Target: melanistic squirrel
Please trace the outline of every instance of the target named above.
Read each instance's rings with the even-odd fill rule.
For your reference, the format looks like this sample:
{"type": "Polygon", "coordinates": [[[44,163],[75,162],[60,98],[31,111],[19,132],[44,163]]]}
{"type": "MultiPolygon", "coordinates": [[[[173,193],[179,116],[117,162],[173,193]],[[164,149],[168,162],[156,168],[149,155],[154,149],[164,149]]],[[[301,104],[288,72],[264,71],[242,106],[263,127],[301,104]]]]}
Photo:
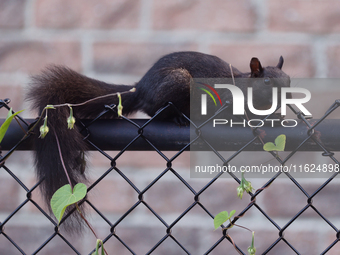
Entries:
{"type": "MultiPolygon", "coordinates": [[[[93,98],[113,93],[127,91],[134,87],[137,88],[135,92],[122,94],[123,115],[128,115],[139,110],[151,116],[170,101],[184,114],[190,117],[190,93],[196,89],[191,86],[193,78],[244,78],[243,87],[253,86],[253,104],[256,109],[268,109],[272,102],[272,87],[282,87],[291,85],[289,76],[282,71],[283,60],[282,56],[275,67],[263,67],[257,58],[252,58],[250,64],[251,73],[243,73],[238,70],[216,56],[195,52],[176,52],[164,56],[157,61],[135,86],[109,84],[104,82],[89,78],[65,67],[59,66],[52,66],[43,71],[41,75],[34,76],[26,98],[32,102],[32,108],[40,112],[48,105],[54,105],[66,103],[74,104],[83,102],[93,98]],[[275,82],[273,78],[279,78],[280,82],[275,82]]],[[[57,134],[65,165],[73,185],[86,180],[83,162],[81,160],[83,152],[87,150],[87,145],[77,127],[68,131],[66,119],[71,114],[67,106],[48,111],[48,126],[50,131],[44,139],[35,139],[35,159],[38,179],[45,179],[40,186],[45,199],[48,203],[55,191],[69,182],[62,167],[54,133],[57,134]]],[[[105,110],[105,105],[118,104],[117,95],[92,101],[82,106],[74,107],[73,111],[75,119],[93,119],[105,110]]],[[[159,118],[182,122],[181,118],[176,111],[169,111],[166,115],[159,118]]],[[[230,95],[220,95],[223,101],[230,100],[230,95]]]]}

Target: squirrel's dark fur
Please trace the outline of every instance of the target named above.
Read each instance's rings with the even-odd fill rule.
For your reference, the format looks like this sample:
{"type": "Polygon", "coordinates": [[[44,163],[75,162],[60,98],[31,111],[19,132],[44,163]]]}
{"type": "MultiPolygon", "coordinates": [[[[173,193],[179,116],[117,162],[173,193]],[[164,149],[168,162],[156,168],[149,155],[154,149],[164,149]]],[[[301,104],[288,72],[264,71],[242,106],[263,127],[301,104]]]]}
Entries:
{"type": "MultiPolygon", "coordinates": [[[[190,97],[191,89],[190,85],[193,78],[232,78],[231,69],[235,78],[250,78],[259,77],[282,78],[283,83],[265,85],[262,79],[250,79],[244,84],[236,86],[243,86],[242,90],[249,86],[253,86],[254,107],[258,109],[264,108],[271,104],[271,86],[289,86],[289,76],[282,71],[283,58],[281,57],[277,66],[263,68],[258,58],[253,58],[250,63],[251,73],[243,73],[238,70],[216,56],[195,52],[176,52],[160,58],[142,78],[139,82],[135,84],[136,92],[122,94],[123,115],[128,115],[136,111],[143,111],[151,117],[162,107],[171,101],[184,115],[190,116],[190,97]]],[[[64,161],[73,185],[86,180],[83,166],[82,156],[87,146],[77,128],[68,130],[66,120],[70,112],[67,106],[48,111],[48,126],[50,131],[44,139],[38,139],[38,133],[35,142],[35,154],[37,174],[39,179],[45,178],[41,185],[42,193],[48,203],[56,190],[68,182],[59,157],[55,134],[57,134],[64,161]]],[[[51,66],[38,75],[33,77],[27,96],[32,103],[32,108],[41,112],[45,106],[67,103],[75,104],[80,103],[96,97],[113,93],[127,91],[135,86],[109,84],[104,82],[89,78],[63,66],[51,66]]],[[[97,100],[81,106],[74,107],[73,112],[76,119],[89,119],[97,117],[104,109],[104,105],[118,104],[117,95],[97,100]]],[[[175,112],[169,112],[162,119],[180,119],[175,112]]],[[[227,96],[221,99],[228,100],[227,96]]]]}

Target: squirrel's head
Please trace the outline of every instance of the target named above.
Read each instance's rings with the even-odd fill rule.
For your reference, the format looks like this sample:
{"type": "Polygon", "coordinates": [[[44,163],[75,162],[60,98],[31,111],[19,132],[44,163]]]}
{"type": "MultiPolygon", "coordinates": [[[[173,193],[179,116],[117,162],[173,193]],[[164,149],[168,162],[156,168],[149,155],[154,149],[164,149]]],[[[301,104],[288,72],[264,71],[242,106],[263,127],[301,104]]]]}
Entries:
{"type": "MultiPolygon", "coordinates": [[[[249,86],[253,86],[253,104],[256,109],[261,110],[267,109],[271,108],[273,99],[272,90],[273,86],[278,88],[278,102],[280,105],[281,91],[281,87],[290,87],[290,78],[287,74],[282,71],[282,68],[284,61],[283,57],[281,56],[277,65],[275,66],[262,67],[261,63],[258,58],[252,58],[250,62],[250,70],[251,68],[250,76],[250,80],[249,86]]],[[[289,98],[292,96],[290,94],[286,96],[289,98]]]]}

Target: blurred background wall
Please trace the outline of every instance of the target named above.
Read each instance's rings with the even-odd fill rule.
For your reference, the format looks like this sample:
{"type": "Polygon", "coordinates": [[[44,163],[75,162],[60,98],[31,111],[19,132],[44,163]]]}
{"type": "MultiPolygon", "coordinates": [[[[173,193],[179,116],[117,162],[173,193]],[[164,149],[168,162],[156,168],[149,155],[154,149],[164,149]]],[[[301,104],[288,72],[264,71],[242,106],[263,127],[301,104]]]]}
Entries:
{"type": "MultiPolygon", "coordinates": [[[[289,0],[284,2],[275,0],[245,1],[228,1],[218,0],[206,1],[188,0],[184,1],[130,0],[99,1],[83,0],[1,0],[0,5],[0,83],[2,91],[13,91],[23,89],[28,82],[28,75],[37,73],[49,63],[63,64],[83,73],[111,82],[132,84],[138,80],[160,56],[174,51],[193,50],[216,55],[243,71],[248,71],[250,58],[256,55],[265,66],[276,64],[280,55],[285,58],[284,70],[292,77],[298,78],[313,77],[339,77],[340,53],[340,23],[339,19],[340,5],[338,1],[317,1],[289,0]]],[[[17,97],[23,93],[15,93],[17,97]]]]}
{"type": "MultiPolygon", "coordinates": [[[[264,66],[276,65],[280,56],[284,56],[283,70],[293,78],[340,78],[340,2],[336,0],[209,0],[0,0],[0,99],[11,98],[13,110],[27,109],[28,105],[24,101],[24,91],[29,81],[29,76],[37,73],[48,64],[61,64],[92,77],[111,83],[132,84],[138,81],[154,62],[163,55],[176,51],[198,51],[218,56],[244,72],[249,71],[249,62],[252,57],[258,57],[264,66]]],[[[335,238],[335,233],[313,211],[292,227],[290,240],[306,254],[317,254],[326,248],[335,238]]],[[[279,180],[275,190],[267,191],[258,201],[271,216],[284,224],[306,204],[306,197],[291,191],[299,192],[292,182],[279,180]]],[[[30,205],[26,205],[8,229],[29,253],[33,252],[50,232],[49,223],[30,205]]],[[[113,221],[136,201],[135,192],[113,174],[108,176],[98,189],[97,205],[111,217],[113,221]],[[100,190],[106,190],[110,195],[103,195],[100,190]]],[[[202,220],[200,212],[193,212],[193,216],[186,218],[179,233],[180,239],[191,247],[192,254],[202,254],[218,239],[219,233],[213,231],[211,219],[202,220]]],[[[172,177],[168,177],[148,196],[158,210],[171,221],[193,201],[191,196],[188,200],[182,198],[181,184],[172,177]],[[177,199],[173,199],[169,196],[173,191],[177,199]]],[[[147,224],[151,217],[145,209],[141,209],[141,213],[132,217],[132,223],[127,222],[122,232],[128,242],[143,254],[149,250],[152,242],[156,242],[165,232],[161,225],[147,224]]],[[[165,168],[165,163],[158,155],[135,152],[122,157],[122,167],[142,189],[165,168]]],[[[205,199],[213,213],[247,206],[248,200],[236,201],[235,196],[228,194],[235,191],[237,184],[228,180],[222,180],[208,191],[205,199]]],[[[0,222],[26,197],[24,191],[5,173],[0,173],[0,222]]],[[[278,237],[277,230],[264,219],[259,212],[253,211],[245,221],[257,232],[259,252],[278,237]]],[[[336,86],[325,88],[321,86],[314,88],[313,93],[318,99],[318,103],[310,106],[317,117],[321,116],[334,100],[340,98],[340,89],[336,86]]],[[[30,154],[18,152],[20,156],[8,163],[30,188],[35,182],[30,154]]],[[[335,194],[339,189],[334,185],[326,189],[317,199],[327,216],[336,220],[340,207],[340,200],[335,194]]],[[[91,163],[91,172],[94,177],[108,168],[109,162],[94,153],[91,163]]],[[[8,241],[0,234],[0,254],[17,254],[8,241]]],[[[72,254],[64,244],[55,241],[46,246],[45,254],[49,254],[56,247],[66,254],[72,254]]],[[[188,177],[188,153],[177,161],[179,171],[188,177]]],[[[92,238],[90,233],[84,241],[78,240],[77,247],[85,253],[93,246],[88,240],[92,238]]],[[[182,254],[170,241],[158,254],[182,254]]],[[[300,180],[312,192],[321,184],[323,180],[300,180]]],[[[129,254],[116,240],[107,246],[120,252],[110,254],[129,254]]],[[[283,243],[270,254],[292,254],[283,243]]],[[[224,249],[217,249],[214,254],[225,254],[226,248],[232,254],[236,254],[230,244],[225,244],[224,249]]],[[[234,233],[241,239],[246,235],[245,247],[249,246],[250,234],[241,231],[234,233]]],[[[190,180],[198,189],[204,185],[204,180],[190,180]]],[[[98,230],[104,237],[107,233],[103,230],[105,223],[97,223],[98,230]]],[[[37,115],[26,110],[23,116],[32,118],[37,115]]],[[[254,180],[256,188],[260,187],[265,181],[254,180]]],[[[320,158],[318,154],[313,154],[307,158],[320,158]]],[[[2,110],[0,117],[6,116],[6,112],[2,110]]],[[[328,254],[338,254],[334,249],[328,254]]]]}

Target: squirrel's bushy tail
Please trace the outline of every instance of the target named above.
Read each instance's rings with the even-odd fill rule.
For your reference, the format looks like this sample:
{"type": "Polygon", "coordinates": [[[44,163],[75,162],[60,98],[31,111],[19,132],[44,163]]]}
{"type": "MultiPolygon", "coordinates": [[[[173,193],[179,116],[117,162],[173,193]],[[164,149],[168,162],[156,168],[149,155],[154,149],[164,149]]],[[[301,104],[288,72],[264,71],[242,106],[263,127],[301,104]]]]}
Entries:
{"type": "MultiPolygon", "coordinates": [[[[87,183],[87,179],[85,173],[85,152],[87,148],[87,145],[77,127],[71,130],[67,129],[66,116],[69,116],[69,111],[68,107],[61,107],[63,108],[48,110],[48,121],[49,133],[43,138],[38,138],[39,134],[39,127],[43,124],[43,119],[37,126],[34,131],[36,137],[35,140],[35,161],[36,173],[38,180],[44,179],[43,180],[39,187],[49,209],[50,209],[50,201],[56,190],[69,183],[68,179],[61,161],[62,158],[73,188],[78,182],[87,183]],[[57,143],[57,138],[59,142],[59,147],[57,143]]],[[[77,232],[80,228],[82,222],[80,216],[76,211],[61,225],[66,228],[68,232],[77,232]]],[[[74,207],[70,207],[66,212],[68,212],[74,207]]]]}
{"type": "MultiPolygon", "coordinates": [[[[43,125],[43,118],[34,130],[35,136],[35,159],[37,179],[45,179],[40,185],[41,191],[49,207],[50,201],[56,190],[69,182],[67,177],[59,155],[61,154],[69,177],[73,186],[79,182],[86,183],[87,179],[85,175],[85,152],[87,149],[87,145],[79,131],[79,129],[76,124],[73,129],[68,129],[67,119],[70,115],[70,110],[68,106],[65,106],[47,110],[47,126],[50,128],[48,134],[43,138],[38,138],[40,125],[43,125]],[[58,147],[57,138],[60,144],[58,147]]],[[[114,86],[89,78],[67,68],[58,66],[52,66],[43,71],[41,75],[33,76],[27,95],[27,100],[31,101],[33,109],[38,110],[40,115],[47,105],[74,104],[81,103],[96,97],[129,90],[133,86],[117,85],[114,86]]],[[[78,107],[73,107],[73,114],[76,119],[85,118],[94,118],[104,110],[105,105],[117,104],[118,100],[116,95],[94,101],[78,107]]],[[[63,225],[70,231],[76,231],[80,229],[79,220],[79,214],[76,212],[72,214],[71,219],[67,219],[63,225]]],[[[123,98],[128,103],[134,93],[124,94],[123,98]]],[[[124,111],[132,111],[128,105],[124,111]]]]}

